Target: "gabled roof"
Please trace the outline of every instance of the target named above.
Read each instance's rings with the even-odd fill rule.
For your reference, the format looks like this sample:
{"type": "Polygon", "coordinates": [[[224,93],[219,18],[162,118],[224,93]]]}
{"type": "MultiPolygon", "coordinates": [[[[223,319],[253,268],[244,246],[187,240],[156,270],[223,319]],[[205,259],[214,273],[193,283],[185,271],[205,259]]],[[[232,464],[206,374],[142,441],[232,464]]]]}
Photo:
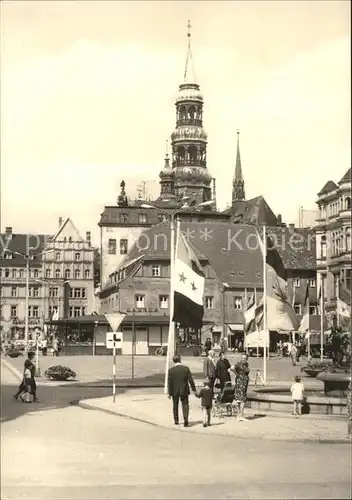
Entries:
{"type": "Polygon", "coordinates": [[[340,184],[341,184],[345,182],[347,182],[351,183],[351,166],[340,180],[339,183],[340,184]]]}
{"type": "Polygon", "coordinates": [[[26,265],[25,259],[19,255],[18,256],[15,252],[25,255],[28,253],[28,249],[31,248],[31,252],[34,258],[31,262],[31,267],[40,267],[42,262],[42,255],[38,255],[44,250],[46,244],[52,237],[48,235],[20,234],[10,234],[2,233],[0,237],[0,267],[8,268],[11,267],[22,267],[26,265]],[[7,251],[12,255],[11,259],[4,258],[6,251],[7,251]]]}
{"type": "Polygon", "coordinates": [[[269,226],[276,226],[278,223],[277,218],[263,196],[259,196],[248,200],[235,200],[232,206],[223,212],[225,214],[231,214],[233,218],[244,223],[261,224],[265,224],[269,226]]]}
{"type": "Polygon", "coordinates": [[[319,190],[318,196],[320,195],[329,193],[337,189],[339,187],[331,180],[329,180],[320,191],[319,190]]]}
{"type": "Polygon", "coordinates": [[[81,236],[78,230],[75,226],[73,222],[70,218],[71,217],[67,217],[66,219],[60,227],[55,235],[53,236],[52,241],[55,241],[59,240],[59,236],[63,234],[67,231],[71,230],[71,232],[74,236],[73,241],[84,241],[84,240],[81,236]]]}

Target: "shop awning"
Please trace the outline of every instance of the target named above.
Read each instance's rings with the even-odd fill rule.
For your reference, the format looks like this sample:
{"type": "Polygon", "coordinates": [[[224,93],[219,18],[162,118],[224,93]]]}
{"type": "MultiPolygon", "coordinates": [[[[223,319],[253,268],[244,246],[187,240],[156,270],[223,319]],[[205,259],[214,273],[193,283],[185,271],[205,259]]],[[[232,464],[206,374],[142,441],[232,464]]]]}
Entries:
{"type": "Polygon", "coordinates": [[[243,332],[244,330],[244,325],[242,324],[228,324],[228,326],[232,332],[243,332]]]}
{"type": "Polygon", "coordinates": [[[222,333],[223,327],[220,325],[214,325],[212,328],[212,332],[215,333],[222,333]]]}

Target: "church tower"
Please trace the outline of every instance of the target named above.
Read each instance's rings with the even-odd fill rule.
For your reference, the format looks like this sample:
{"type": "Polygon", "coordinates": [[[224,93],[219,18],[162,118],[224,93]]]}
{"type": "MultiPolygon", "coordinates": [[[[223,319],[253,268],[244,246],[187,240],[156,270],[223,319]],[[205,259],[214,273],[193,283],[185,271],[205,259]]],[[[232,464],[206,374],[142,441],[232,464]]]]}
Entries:
{"type": "Polygon", "coordinates": [[[237,152],[236,156],[235,175],[233,181],[232,202],[245,200],[245,192],[243,174],[242,176],[241,160],[239,142],[239,129],[237,132],[237,152]]]}
{"type": "Polygon", "coordinates": [[[161,188],[160,193],[158,200],[165,200],[169,201],[173,199],[176,201],[174,186],[174,176],[175,178],[174,172],[170,164],[170,160],[168,150],[168,141],[166,141],[166,153],[164,166],[163,170],[159,174],[161,188]]]}
{"type": "Polygon", "coordinates": [[[211,187],[212,177],[208,172],[206,155],[207,151],[207,135],[203,127],[203,98],[200,92],[200,87],[196,82],[191,47],[191,26],[188,21],[188,46],[184,76],[184,80],[179,89],[175,104],[176,108],[176,128],[171,136],[172,152],[172,170],[174,174],[174,193],[180,200],[186,191],[191,206],[212,199],[211,187]]]}

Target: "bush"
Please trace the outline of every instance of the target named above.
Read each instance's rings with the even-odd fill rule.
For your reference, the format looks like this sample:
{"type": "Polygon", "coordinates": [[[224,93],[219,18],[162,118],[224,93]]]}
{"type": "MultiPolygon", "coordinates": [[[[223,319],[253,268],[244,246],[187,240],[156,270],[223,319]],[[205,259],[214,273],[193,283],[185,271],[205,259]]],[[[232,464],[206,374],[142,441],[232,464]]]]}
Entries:
{"type": "Polygon", "coordinates": [[[345,367],[337,366],[331,363],[322,361],[324,362],[311,362],[301,368],[301,371],[305,371],[307,370],[323,372],[334,373],[348,373],[349,371],[348,367],[345,367]]]}
{"type": "Polygon", "coordinates": [[[69,378],[74,378],[76,377],[76,373],[68,367],[67,367],[60,365],[55,365],[50,367],[45,371],[44,375],[48,378],[50,378],[56,380],[65,380],[69,378]]]}
{"type": "Polygon", "coordinates": [[[21,350],[14,348],[12,348],[6,352],[7,356],[11,358],[16,358],[23,355],[23,352],[21,350]]]}

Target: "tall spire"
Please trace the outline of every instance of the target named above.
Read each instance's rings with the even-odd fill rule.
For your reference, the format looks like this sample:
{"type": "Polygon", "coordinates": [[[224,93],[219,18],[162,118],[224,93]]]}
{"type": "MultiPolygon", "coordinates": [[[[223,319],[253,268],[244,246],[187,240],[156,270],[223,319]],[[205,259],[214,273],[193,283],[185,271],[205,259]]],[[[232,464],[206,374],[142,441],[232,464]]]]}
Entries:
{"type": "Polygon", "coordinates": [[[242,172],[241,161],[239,141],[239,136],[240,132],[237,129],[237,150],[236,157],[235,172],[235,176],[233,182],[232,201],[245,200],[245,196],[244,181],[242,172]]]}
{"type": "Polygon", "coordinates": [[[191,44],[191,27],[190,20],[188,20],[187,29],[189,30],[187,31],[188,43],[186,61],[184,75],[184,83],[196,83],[196,78],[194,64],[192,55],[191,44]]]}

